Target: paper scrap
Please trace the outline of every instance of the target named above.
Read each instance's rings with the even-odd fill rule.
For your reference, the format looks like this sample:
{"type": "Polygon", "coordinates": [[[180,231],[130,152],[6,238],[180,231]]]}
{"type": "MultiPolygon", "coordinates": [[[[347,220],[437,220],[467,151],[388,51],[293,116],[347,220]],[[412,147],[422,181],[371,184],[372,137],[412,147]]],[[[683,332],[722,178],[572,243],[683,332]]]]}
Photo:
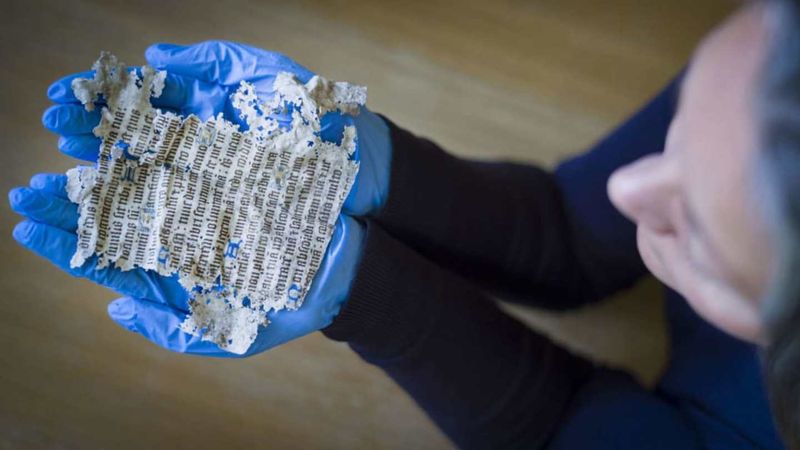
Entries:
{"type": "Polygon", "coordinates": [[[144,65],[139,75],[105,51],[94,65],[95,79],[75,79],[72,86],[76,96],[89,111],[100,97],[106,102],[94,133],[103,140],[95,167],[79,167],[68,171],[68,197],[79,205],[78,246],[70,264],[75,268],[94,255],[99,269],[112,264],[124,271],[139,267],[167,276],[177,273],[182,286],[190,293],[189,313],[181,328],[236,354],[245,353],[257,336],[259,326],[268,326],[267,312],[301,307],[333,233],[336,219],[358,172],[358,162],[353,160],[357,137],[355,127],[346,125],[340,144],[324,141],[319,137],[320,119],[328,110],[356,114],[366,100],[366,88],[342,82],[331,82],[317,75],[304,84],[287,72],[278,73],[274,82],[274,97],[267,103],[257,98],[254,86],[244,81],[230,99],[249,128],[245,132],[219,115],[204,122],[194,115],[185,117],[151,107],[150,97],[158,97],[164,88],[166,73],[144,65]],[[291,104],[292,124],[283,128],[269,114],[286,110],[291,104]]]}

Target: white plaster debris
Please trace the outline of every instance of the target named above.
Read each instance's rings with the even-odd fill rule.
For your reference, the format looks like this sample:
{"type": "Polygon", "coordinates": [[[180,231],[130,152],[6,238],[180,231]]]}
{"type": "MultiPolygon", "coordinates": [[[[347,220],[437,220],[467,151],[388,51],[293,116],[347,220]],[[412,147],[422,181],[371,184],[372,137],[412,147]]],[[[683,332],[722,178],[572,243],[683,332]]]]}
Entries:
{"type": "Polygon", "coordinates": [[[123,271],[140,268],[168,276],[176,273],[190,297],[190,311],[181,328],[238,355],[245,353],[257,337],[259,327],[268,325],[267,312],[300,308],[322,260],[343,203],[355,179],[359,164],[352,159],[357,139],[355,127],[345,125],[340,145],[319,138],[321,116],[334,109],[354,116],[366,100],[366,88],[315,76],[305,84],[286,71],[277,74],[273,87],[275,94],[268,104],[257,98],[254,86],[244,81],[230,99],[249,128],[245,132],[219,115],[204,122],[194,115],[184,117],[152,107],[149,98],[161,96],[167,74],[144,65],[139,75],[105,51],[94,65],[95,79],[74,79],[71,85],[76,96],[90,111],[98,100],[104,101],[100,124],[93,131],[103,141],[96,167],[81,166],[67,172],[69,200],[79,204],[78,246],[70,264],[75,267],[96,256],[98,269],[111,264],[123,271]],[[281,127],[270,115],[292,107],[291,126],[281,127]]]}

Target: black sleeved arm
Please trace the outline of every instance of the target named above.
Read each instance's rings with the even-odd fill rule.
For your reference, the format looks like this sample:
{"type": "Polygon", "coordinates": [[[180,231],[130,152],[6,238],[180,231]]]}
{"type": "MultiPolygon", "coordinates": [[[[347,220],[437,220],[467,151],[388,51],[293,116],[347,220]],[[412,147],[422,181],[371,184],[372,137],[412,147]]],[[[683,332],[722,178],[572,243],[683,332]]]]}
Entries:
{"type": "Polygon", "coordinates": [[[452,270],[485,288],[530,305],[558,309],[565,309],[600,299],[630,285],[647,272],[636,250],[635,227],[612,206],[606,193],[606,181],[614,170],[646,154],[661,151],[673,113],[679,82],[679,77],[636,114],[586,153],[561,164],[552,173],[534,166],[501,162],[484,162],[461,159],[448,154],[431,141],[417,137],[389,122],[393,149],[390,185],[387,203],[374,218],[384,229],[431,260],[452,270]]]}
{"type": "Polygon", "coordinates": [[[463,448],[540,448],[549,440],[568,412],[573,395],[595,369],[590,363],[571,354],[504,313],[469,282],[431,262],[391,236],[374,223],[368,222],[362,257],[349,299],[333,323],[322,332],[334,340],[345,341],[365,360],[380,367],[412,396],[454,443],[463,448]]]}
{"type": "Polygon", "coordinates": [[[634,226],[615,210],[606,196],[605,184],[612,170],[649,152],[660,151],[672,114],[676,81],[635,116],[585,154],[564,163],[552,173],[527,165],[470,161],[450,156],[432,142],[416,137],[390,123],[393,147],[392,176],[387,205],[374,217],[367,219],[363,252],[347,303],[324,333],[332,339],[347,342],[364,360],[380,367],[410,395],[457,446],[467,448],[635,448],[693,448],[694,436],[674,409],[638,386],[631,378],[599,367],[561,348],[508,315],[484,294],[482,287],[513,295],[528,304],[553,308],[567,308],[591,301],[631,284],[646,271],[636,251],[634,226]],[[630,445],[602,445],[610,434],[630,445]],[[653,438],[664,445],[652,447],[653,438]]]}

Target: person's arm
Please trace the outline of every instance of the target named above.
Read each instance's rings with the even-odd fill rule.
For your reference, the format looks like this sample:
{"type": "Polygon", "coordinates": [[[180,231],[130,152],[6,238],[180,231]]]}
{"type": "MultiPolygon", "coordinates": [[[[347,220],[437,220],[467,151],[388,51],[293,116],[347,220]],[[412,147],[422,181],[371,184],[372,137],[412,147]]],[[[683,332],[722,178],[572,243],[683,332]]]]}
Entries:
{"type": "Polygon", "coordinates": [[[585,154],[564,162],[552,173],[530,165],[465,160],[448,154],[432,142],[415,136],[389,122],[393,150],[388,200],[373,218],[391,234],[434,261],[451,269],[485,287],[532,305],[560,309],[596,300],[629,286],[647,272],[636,250],[634,226],[612,206],[606,193],[606,181],[614,170],[648,153],[661,151],[673,112],[679,81],[674,81],[634,116],[585,154]]]}
{"type": "Polygon", "coordinates": [[[331,339],[347,342],[364,360],[380,367],[416,401],[457,446],[464,448],[539,448],[544,445],[561,423],[576,391],[595,369],[589,362],[571,354],[504,313],[469,282],[439,267],[395,239],[373,223],[368,223],[363,253],[348,301],[330,326],[322,330],[331,339]]]}
{"type": "Polygon", "coordinates": [[[615,449],[688,449],[697,448],[697,437],[676,409],[641,386],[630,375],[593,365],[588,361],[570,353],[503,312],[470,282],[436,265],[389,235],[376,224],[368,222],[364,250],[348,301],[330,326],[321,331],[330,338],[348,343],[364,360],[381,368],[402,387],[459,448],[482,449],[486,448],[615,449]]]}

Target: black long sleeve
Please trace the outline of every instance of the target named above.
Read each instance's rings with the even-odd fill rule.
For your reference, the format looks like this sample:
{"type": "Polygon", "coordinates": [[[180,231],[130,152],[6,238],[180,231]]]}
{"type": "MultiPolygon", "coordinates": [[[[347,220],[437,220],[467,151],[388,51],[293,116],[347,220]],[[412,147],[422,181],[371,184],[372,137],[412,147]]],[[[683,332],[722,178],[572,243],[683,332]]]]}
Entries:
{"type": "Polygon", "coordinates": [[[393,148],[390,185],[387,203],[374,220],[390,233],[433,261],[451,269],[484,287],[531,305],[556,309],[563,309],[598,300],[632,284],[647,272],[636,250],[634,226],[612,206],[606,193],[606,181],[614,170],[648,153],[661,151],[672,116],[679,83],[677,78],[634,116],[600,142],[589,152],[562,164],[552,173],[531,165],[464,160],[448,154],[431,141],[419,138],[389,122],[393,148]]]}
{"type": "Polygon", "coordinates": [[[456,445],[465,448],[540,448],[548,444],[556,448],[603,448],[607,431],[633,448],[692,448],[696,437],[670,405],[646,392],[628,376],[598,367],[566,351],[504,313],[480,290],[485,287],[524,298],[525,303],[553,308],[566,308],[599,298],[629,284],[645,272],[636,251],[633,226],[614,210],[605,194],[605,181],[613,169],[649,151],[660,151],[672,111],[674,85],[588,154],[561,165],[553,175],[535,167],[515,164],[466,161],[448,155],[431,142],[415,137],[390,123],[394,149],[391,186],[387,204],[377,216],[368,220],[364,251],[347,303],[334,321],[323,333],[333,339],[347,342],[363,359],[380,367],[409,393],[456,445]],[[648,431],[639,434],[626,432],[632,427],[648,431]]]}
{"type": "Polygon", "coordinates": [[[387,203],[375,220],[391,234],[434,261],[485,287],[505,295],[553,308],[573,306],[595,296],[578,262],[561,197],[553,176],[540,168],[519,164],[469,161],[452,156],[430,141],[416,137],[390,122],[393,147],[391,182],[387,203]]]}
{"type": "Polygon", "coordinates": [[[322,331],[331,339],[347,342],[363,359],[380,367],[411,395],[446,434],[461,448],[539,448],[550,438],[566,414],[573,396],[594,369],[590,363],[567,352],[504,313],[469,282],[439,267],[395,239],[373,223],[368,223],[364,252],[348,301],[333,324],[322,331]]]}

